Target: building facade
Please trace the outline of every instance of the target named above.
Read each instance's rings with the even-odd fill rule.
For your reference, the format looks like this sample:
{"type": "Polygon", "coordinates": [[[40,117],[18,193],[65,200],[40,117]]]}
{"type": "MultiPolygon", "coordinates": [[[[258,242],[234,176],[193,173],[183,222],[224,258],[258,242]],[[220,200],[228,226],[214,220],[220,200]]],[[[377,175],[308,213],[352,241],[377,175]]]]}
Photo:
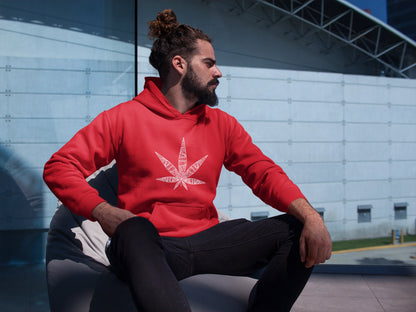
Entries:
{"type": "MultiPolygon", "coordinates": [[[[181,22],[201,28],[212,37],[218,64],[224,75],[218,88],[219,107],[233,115],[241,122],[261,149],[281,166],[300,187],[314,207],[321,212],[334,240],[370,237],[389,236],[392,229],[404,229],[405,233],[415,234],[416,223],[416,79],[382,76],[382,64],[320,30],[313,31],[305,30],[304,23],[292,17],[283,18],[268,10],[271,20],[258,20],[248,8],[229,9],[224,1],[80,1],[41,1],[23,1],[0,0],[0,194],[0,244],[8,247],[17,237],[21,243],[9,255],[2,254],[0,261],[4,263],[42,259],[46,234],[57,200],[44,185],[42,178],[43,165],[53,153],[100,112],[129,99],[142,89],[144,76],[157,75],[147,61],[152,42],[147,38],[147,24],[162,9],[173,8],[181,22]],[[22,256],[28,245],[33,252],[22,256]]],[[[241,217],[254,219],[279,213],[258,200],[237,176],[223,170],[215,203],[218,209],[234,218],[241,217]]]]}

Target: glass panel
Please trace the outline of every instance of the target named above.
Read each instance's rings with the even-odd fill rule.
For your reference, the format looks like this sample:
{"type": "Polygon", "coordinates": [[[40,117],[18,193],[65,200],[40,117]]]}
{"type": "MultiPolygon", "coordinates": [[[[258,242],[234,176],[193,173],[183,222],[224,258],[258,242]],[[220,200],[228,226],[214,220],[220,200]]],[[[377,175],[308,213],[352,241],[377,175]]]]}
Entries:
{"type": "Polygon", "coordinates": [[[44,184],[42,178],[43,165],[53,153],[100,112],[133,97],[135,88],[135,59],[134,36],[135,2],[131,0],[82,1],[46,0],[39,1],[25,0],[0,0],[0,186],[0,240],[1,250],[9,250],[0,254],[0,264],[9,263],[41,261],[44,257],[44,241],[49,222],[58,202],[44,184]]]}

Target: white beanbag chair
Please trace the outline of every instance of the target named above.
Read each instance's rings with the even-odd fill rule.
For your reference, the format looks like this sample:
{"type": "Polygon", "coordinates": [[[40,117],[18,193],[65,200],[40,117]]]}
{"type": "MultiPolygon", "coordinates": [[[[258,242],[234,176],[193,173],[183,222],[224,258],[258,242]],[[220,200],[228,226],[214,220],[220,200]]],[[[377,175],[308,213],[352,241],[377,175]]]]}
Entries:
{"type": "MultiPolygon", "coordinates": [[[[116,277],[108,268],[109,263],[104,250],[108,237],[102,230],[98,222],[92,222],[72,213],[64,205],[59,205],[52,219],[48,236],[46,258],[48,291],[51,311],[74,312],[93,311],[137,311],[127,285],[116,277]]],[[[246,311],[249,294],[256,281],[252,278],[209,274],[204,275],[198,275],[182,280],[180,284],[188,297],[192,310],[196,312],[220,311],[229,312],[246,311]]],[[[113,164],[96,173],[88,182],[99,191],[101,196],[111,203],[116,205],[117,181],[117,165],[113,164]]]]}

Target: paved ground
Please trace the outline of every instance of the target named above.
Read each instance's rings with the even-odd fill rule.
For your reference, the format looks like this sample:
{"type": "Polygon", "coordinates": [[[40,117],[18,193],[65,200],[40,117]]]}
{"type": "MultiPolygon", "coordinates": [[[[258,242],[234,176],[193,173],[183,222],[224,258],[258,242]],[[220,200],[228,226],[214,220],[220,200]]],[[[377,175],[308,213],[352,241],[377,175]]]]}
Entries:
{"type": "MultiPolygon", "coordinates": [[[[382,249],[374,249],[357,252],[334,254],[328,265],[318,267],[313,274],[309,282],[291,312],[355,312],[359,311],[368,312],[416,312],[416,275],[401,274],[394,274],[394,271],[387,268],[412,267],[411,274],[416,273],[416,259],[411,258],[416,256],[416,246],[382,249]],[[387,269],[386,274],[376,273],[345,274],[349,270],[343,270],[340,265],[355,266],[359,264],[365,268],[369,264],[375,267],[382,267],[387,269]],[[332,267],[336,267],[337,273],[321,273],[332,267]]],[[[0,267],[0,312],[49,312],[44,263],[35,265],[15,266],[0,267]]]]}
{"type": "Polygon", "coordinates": [[[324,312],[328,311],[345,312],[355,312],[359,311],[372,312],[416,312],[416,244],[407,244],[392,247],[370,248],[357,251],[334,253],[325,266],[319,267],[314,271],[330,271],[334,267],[343,274],[313,274],[305,289],[293,308],[293,312],[324,312]],[[345,274],[349,272],[361,272],[361,274],[345,274]]]}
{"type": "Polygon", "coordinates": [[[377,275],[317,274],[313,274],[309,282],[291,312],[355,312],[359,311],[364,312],[416,312],[416,276],[377,275]]]}
{"type": "Polygon", "coordinates": [[[327,264],[338,264],[361,265],[411,265],[416,266],[416,243],[410,243],[401,245],[389,246],[374,248],[368,248],[360,251],[356,251],[333,253],[327,264]]]}

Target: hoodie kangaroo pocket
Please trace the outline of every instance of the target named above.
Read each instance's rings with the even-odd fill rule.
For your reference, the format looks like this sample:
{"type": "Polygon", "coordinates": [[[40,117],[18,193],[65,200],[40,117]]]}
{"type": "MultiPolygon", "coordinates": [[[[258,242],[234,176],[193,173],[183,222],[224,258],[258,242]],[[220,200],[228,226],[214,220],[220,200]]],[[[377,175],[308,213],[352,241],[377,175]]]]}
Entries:
{"type": "Polygon", "coordinates": [[[153,210],[149,220],[150,220],[162,235],[169,235],[169,232],[173,233],[176,232],[183,232],[185,229],[190,228],[188,229],[199,227],[201,222],[206,223],[209,218],[209,213],[208,209],[201,206],[200,207],[192,205],[169,203],[164,203],[156,202],[153,206],[153,210]]]}

